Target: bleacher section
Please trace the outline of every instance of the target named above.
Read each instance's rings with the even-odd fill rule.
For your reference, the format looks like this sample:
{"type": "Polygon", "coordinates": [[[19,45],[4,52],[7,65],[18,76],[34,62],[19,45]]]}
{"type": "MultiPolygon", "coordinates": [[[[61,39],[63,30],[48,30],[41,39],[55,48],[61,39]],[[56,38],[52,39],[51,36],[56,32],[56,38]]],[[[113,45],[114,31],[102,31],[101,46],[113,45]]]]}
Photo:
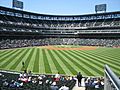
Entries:
{"type": "Polygon", "coordinates": [[[17,48],[28,47],[37,46],[41,46],[56,45],[73,45],[88,46],[95,46],[110,47],[120,47],[120,39],[87,39],[71,38],[46,38],[42,39],[4,39],[0,40],[0,49],[6,49],[17,48]]]}
{"type": "Polygon", "coordinates": [[[14,74],[16,73],[4,72],[0,72],[0,90],[53,90],[51,89],[55,87],[59,88],[55,90],[57,90],[63,86],[65,85],[65,86],[69,88],[69,90],[73,90],[72,89],[75,85],[76,82],[74,78],[70,76],[68,76],[60,75],[60,78],[57,80],[55,77],[55,75],[31,75],[28,73],[18,73],[14,74]]]}
{"type": "MultiPolygon", "coordinates": [[[[62,90],[63,87],[67,87],[69,89],[67,90],[72,90],[73,88],[74,87],[78,85],[77,82],[78,84],[76,76],[72,76],[62,75],[61,74],[59,78],[56,78],[56,75],[52,75],[38,74],[33,74],[30,72],[27,73],[26,71],[20,73],[18,72],[2,71],[0,71],[0,90],[62,90]],[[53,89],[53,88],[57,88],[58,89],[53,89]]],[[[83,77],[81,87],[84,87],[85,89],[86,90],[104,90],[104,78],[102,77],[83,77]]]]}

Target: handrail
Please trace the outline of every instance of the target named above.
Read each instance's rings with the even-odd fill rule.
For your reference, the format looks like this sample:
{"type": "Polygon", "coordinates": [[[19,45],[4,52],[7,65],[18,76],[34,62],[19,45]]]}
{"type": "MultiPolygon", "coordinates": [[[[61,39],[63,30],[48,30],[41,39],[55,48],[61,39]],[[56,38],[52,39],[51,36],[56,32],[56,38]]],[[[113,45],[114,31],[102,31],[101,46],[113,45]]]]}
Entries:
{"type": "Polygon", "coordinates": [[[108,65],[105,65],[105,72],[109,78],[110,80],[113,84],[117,90],[120,90],[120,80],[116,75],[110,68],[108,65]]]}

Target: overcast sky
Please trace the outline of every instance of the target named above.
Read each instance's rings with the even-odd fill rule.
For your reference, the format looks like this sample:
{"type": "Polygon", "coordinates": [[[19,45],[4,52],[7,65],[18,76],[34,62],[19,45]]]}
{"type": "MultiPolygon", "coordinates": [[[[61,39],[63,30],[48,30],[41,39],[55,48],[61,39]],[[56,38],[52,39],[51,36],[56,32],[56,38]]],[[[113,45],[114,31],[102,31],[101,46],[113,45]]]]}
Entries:
{"type": "MultiPolygon", "coordinates": [[[[84,14],[95,13],[95,5],[102,4],[107,4],[107,12],[118,11],[120,11],[120,0],[20,0],[18,1],[23,1],[24,3],[24,8],[23,10],[32,12],[36,12],[42,14],[46,14],[61,15],[79,15],[84,14]]],[[[12,8],[12,0],[0,0],[0,6],[4,6],[7,7],[12,8]]]]}

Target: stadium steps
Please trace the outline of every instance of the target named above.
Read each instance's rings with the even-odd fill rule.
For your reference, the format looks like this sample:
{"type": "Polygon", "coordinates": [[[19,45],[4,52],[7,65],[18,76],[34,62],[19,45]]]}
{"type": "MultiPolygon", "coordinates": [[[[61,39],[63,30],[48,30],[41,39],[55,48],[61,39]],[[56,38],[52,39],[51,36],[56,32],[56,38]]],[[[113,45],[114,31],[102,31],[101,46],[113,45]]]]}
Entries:
{"type": "Polygon", "coordinates": [[[84,77],[81,82],[81,87],[78,87],[78,81],[76,81],[76,83],[72,90],[85,90],[85,88],[84,77]]]}
{"type": "Polygon", "coordinates": [[[85,90],[85,87],[78,87],[76,86],[72,89],[75,90],[85,90]]]}

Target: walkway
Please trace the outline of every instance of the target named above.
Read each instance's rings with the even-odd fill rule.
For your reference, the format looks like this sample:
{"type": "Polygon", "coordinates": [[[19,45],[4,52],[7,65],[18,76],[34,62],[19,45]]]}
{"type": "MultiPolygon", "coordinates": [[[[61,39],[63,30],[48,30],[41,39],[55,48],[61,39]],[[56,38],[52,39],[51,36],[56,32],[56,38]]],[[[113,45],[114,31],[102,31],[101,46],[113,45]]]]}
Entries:
{"type": "Polygon", "coordinates": [[[72,89],[75,90],[85,90],[85,88],[84,77],[81,82],[81,87],[78,87],[78,80],[76,83],[74,88],[72,89]]]}

